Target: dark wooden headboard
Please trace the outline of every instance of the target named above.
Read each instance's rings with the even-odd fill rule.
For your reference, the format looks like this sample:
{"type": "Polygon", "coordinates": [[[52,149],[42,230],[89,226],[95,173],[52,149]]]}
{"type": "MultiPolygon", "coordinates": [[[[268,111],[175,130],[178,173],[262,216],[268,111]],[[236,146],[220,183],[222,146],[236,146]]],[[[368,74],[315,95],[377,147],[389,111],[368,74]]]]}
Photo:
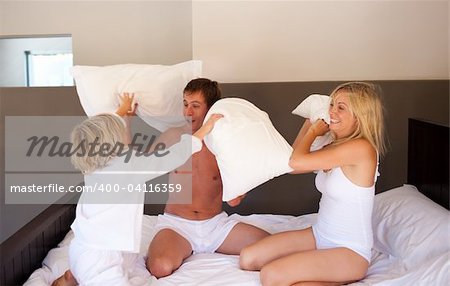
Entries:
{"type": "Polygon", "coordinates": [[[72,204],[68,205],[54,204],[48,208],[0,245],[0,285],[22,285],[28,278],[35,269],[42,267],[42,262],[49,250],[55,247],[64,237],[70,229],[70,227],[75,217],[75,211],[76,205],[72,204]]]}
{"type": "Polygon", "coordinates": [[[447,209],[450,209],[449,200],[449,127],[417,119],[409,119],[408,124],[408,183],[417,187],[419,191],[434,201],[447,209]]]}

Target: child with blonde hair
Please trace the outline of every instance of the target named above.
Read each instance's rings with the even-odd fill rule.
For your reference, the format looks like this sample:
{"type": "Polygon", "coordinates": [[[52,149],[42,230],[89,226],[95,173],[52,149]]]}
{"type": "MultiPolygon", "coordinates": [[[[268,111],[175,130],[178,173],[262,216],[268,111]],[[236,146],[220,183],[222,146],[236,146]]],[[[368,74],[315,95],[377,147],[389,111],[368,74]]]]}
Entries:
{"type": "MultiPolygon", "coordinates": [[[[211,131],[216,121],[223,116],[215,114],[193,135],[183,135],[180,142],[164,150],[162,155],[138,156],[128,149],[129,137],[128,116],[134,114],[132,94],[125,93],[121,98],[121,103],[115,114],[102,114],[89,118],[74,128],[71,135],[73,147],[77,150],[71,158],[73,165],[83,173],[86,191],[82,193],[77,206],[75,220],[71,227],[74,233],[74,238],[71,242],[69,250],[69,259],[70,269],[52,285],[75,285],[78,281],[79,285],[130,285],[130,274],[134,269],[140,248],[144,195],[143,184],[184,164],[192,154],[201,150],[203,137],[211,131]],[[129,156],[123,156],[125,151],[129,156]]],[[[145,270],[145,265],[142,257],[143,270],[145,270]]]]}

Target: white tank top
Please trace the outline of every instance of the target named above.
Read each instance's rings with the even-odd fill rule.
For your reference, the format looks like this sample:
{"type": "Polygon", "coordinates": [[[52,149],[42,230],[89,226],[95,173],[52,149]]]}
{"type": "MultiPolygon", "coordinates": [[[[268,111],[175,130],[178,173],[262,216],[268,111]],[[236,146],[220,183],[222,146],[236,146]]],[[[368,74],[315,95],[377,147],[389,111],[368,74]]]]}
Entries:
{"type": "Polygon", "coordinates": [[[338,245],[346,245],[352,248],[352,246],[365,249],[370,252],[373,243],[372,220],[372,213],[375,190],[375,184],[370,187],[362,187],[354,184],[347,178],[339,166],[327,172],[320,171],[317,175],[315,181],[317,189],[322,193],[318,215],[318,219],[315,227],[324,237],[338,245]]]}

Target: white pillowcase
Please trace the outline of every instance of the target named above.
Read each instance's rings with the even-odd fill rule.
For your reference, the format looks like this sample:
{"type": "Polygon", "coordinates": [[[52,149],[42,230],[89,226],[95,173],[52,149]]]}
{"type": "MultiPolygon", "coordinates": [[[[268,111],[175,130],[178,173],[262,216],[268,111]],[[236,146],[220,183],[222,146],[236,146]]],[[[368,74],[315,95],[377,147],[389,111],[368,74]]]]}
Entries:
{"type": "Polygon", "coordinates": [[[330,121],[329,113],[330,97],[327,95],[315,94],[311,94],[296,107],[292,112],[292,114],[298,115],[305,118],[309,118],[313,122],[320,119],[324,119],[328,124],[330,121]]]}
{"type": "MultiPolygon", "coordinates": [[[[312,123],[320,119],[324,119],[328,124],[330,123],[329,110],[330,101],[330,97],[326,95],[316,94],[312,94],[300,103],[292,112],[292,114],[298,115],[304,118],[308,118],[312,123]]],[[[332,142],[332,136],[330,132],[329,132],[324,135],[317,137],[312,144],[310,150],[313,151],[321,149],[324,146],[332,142]]]]}
{"type": "Polygon", "coordinates": [[[238,98],[226,98],[218,101],[212,106],[206,116],[205,121],[214,113],[219,113],[225,115],[215,125],[212,131],[203,139],[206,145],[216,157],[220,171],[223,185],[223,201],[228,201],[246,193],[257,186],[275,177],[292,171],[288,164],[293,149],[274,127],[267,114],[248,101],[238,98]]]}
{"type": "Polygon", "coordinates": [[[420,265],[433,258],[443,253],[450,251],[450,213],[445,209],[432,201],[419,192],[416,187],[409,185],[405,185],[400,187],[384,192],[375,196],[373,215],[374,243],[374,248],[379,251],[401,259],[407,269],[420,265]]]}
{"type": "Polygon", "coordinates": [[[137,114],[147,123],[162,132],[169,128],[181,125],[185,123],[182,112],[183,108],[183,89],[190,80],[201,76],[202,61],[188,61],[171,66],[161,65],[127,64],[100,67],[94,66],[73,66],[72,71],[81,104],[87,115],[92,116],[99,113],[114,112],[119,104],[119,95],[124,92],[130,92],[135,94],[135,100],[138,104],[137,114]]]}
{"type": "Polygon", "coordinates": [[[440,255],[410,269],[407,269],[407,272],[397,277],[393,276],[391,279],[383,280],[384,283],[376,284],[379,285],[397,286],[414,285],[450,285],[450,252],[447,252],[440,255]]]}

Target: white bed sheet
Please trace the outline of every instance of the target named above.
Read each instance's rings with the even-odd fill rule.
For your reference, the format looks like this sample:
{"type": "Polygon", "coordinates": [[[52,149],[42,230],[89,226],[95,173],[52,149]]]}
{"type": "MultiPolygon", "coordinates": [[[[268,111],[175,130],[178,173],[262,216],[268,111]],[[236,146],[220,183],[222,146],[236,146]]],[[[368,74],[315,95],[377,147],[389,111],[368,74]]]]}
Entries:
{"type": "MultiPolygon", "coordinates": [[[[175,285],[236,285],[260,285],[259,278],[259,272],[244,271],[239,268],[239,256],[218,254],[199,254],[190,256],[178,270],[168,277],[157,280],[145,270],[144,258],[149,244],[154,235],[154,226],[158,217],[145,215],[143,222],[143,237],[139,261],[132,281],[134,285],[170,286],[175,285]]],[[[443,253],[435,259],[428,261],[413,269],[406,269],[401,260],[373,249],[372,255],[373,259],[366,278],[351,285],[450,285],[449,278],[450,264],[449,260],[450,252],[443,253]]],[[[68,246],[74,235],[70,231],[58,247],[51,250],[43,262],[43,267],[35,271],[24,285],[29,286],[48,285],[68,268],[68,246]]],[[[256,225],[272,233],[288,230],[305,228],[309,226],[316,220],[316,214],[311,214],[298,217],[278,215],[254,215],[248,216],[232,215],[238,220],[256,225]]]]}

